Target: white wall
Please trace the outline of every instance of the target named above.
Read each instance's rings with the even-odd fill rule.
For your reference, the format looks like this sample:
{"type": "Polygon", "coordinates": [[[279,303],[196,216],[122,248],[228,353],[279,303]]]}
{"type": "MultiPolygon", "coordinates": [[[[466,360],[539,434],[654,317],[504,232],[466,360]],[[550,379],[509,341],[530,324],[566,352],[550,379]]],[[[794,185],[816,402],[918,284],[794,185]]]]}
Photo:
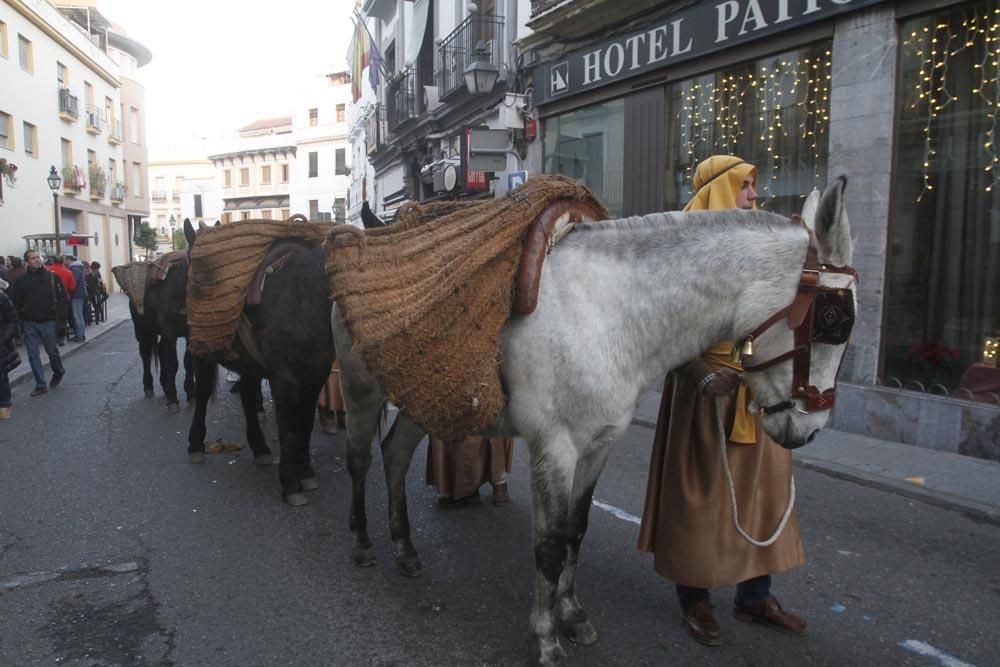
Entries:
{"type": "Polygon", "coordinates": [[[292,214],[299,213],[309,216],[309,200],[317,200],[319,212],[332,214],[335,198],[346,198],[351,181],[351,175],[339,175],[335,173],[337,149],[343,150],[346,165],[350,170],[352,161],[352,151],[348,139],[348,107],[351,103],[351,83],[333,84],[327,76],[317,76],[312,79],[309,84],[299,95],[293,119],[294,136],[297,149],[290,192],[290,206],[292,214]],[[309,177],[309,155],[312,151],[318,154],[318,171],[316,177],[309,177]],[[339,103],[345,105],[344,121],[336,121],[336,108],[339,103]],[[314,108],[318,110],[317,125],[309,125],[309,110],[314,108]]]}

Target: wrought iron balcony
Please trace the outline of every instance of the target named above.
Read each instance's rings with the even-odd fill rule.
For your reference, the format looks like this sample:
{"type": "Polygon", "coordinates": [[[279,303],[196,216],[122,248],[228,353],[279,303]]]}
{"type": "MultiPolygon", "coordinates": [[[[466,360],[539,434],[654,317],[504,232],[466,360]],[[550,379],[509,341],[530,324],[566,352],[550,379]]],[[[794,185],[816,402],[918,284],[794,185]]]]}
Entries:
{"type": "Polygon", "coordinates": [[[154,201],[166,201],[167,197],[167,194],[165,190],[153,190],[151,193],[151,199],[154,201]]]}
{"type": "Polygon", "coordinates": [[[72,165],[64,165],[62,168],[63,188],[65,193],[73,193],[81,191],[85,187],[86,181],[83,170],[80,167],[72,165]]]}
{"type": "Polygon", "coordinates": [[[121,121],[113,118],[112,118],[107,121],[108,133],[108,142],[112,144],[120,144],[122,140],[122,128],[121,121]]]}
{"type": "Polygon", "coordinates": [[[78,98],[72,94],[68,88],[59,87],[59,112],[61,117],[67,120],[74,121],[79,117],[78,104],[78,98]]]}
{"type": "Polygon", "coordinates": [[[387,86],[387,123],[388,129],[391,133],[403,123],[416,117],[416,74],[414,68],[408,68],[396,76],[387,86]]]}
{"type": "Polygon", "coordinates": [[[367,154],[370,155],[374,154],[384,146],[386,138],[385,117],[385,108],[380,104],[375,104],[365,121],[366,145],[367,154]]]}
{"type": "Polygon", "coordinates": [[[102,110],[98,107],[92,104],[86,106],[86,115],[87,131],[93,134],[98,134],[103,132],[105,124],[102,110]]]}
{"type": "Polygon", "coordinates": [[[124,183],[120,182],[116,182],[111,187],[111,191],[110,198],[112,202],[120,202],[124,201],[126,192],[124,183]]]}
{"type": "Polygon", "coordinates": [[[446,37],[442,41],[438,49],[437,75],[441,98],[447,97],[464,86],[464,71],[475,58],[475,49],[478,42],[483,41],[486,46],[490,62],[499,69],[503,63],[504,25],[504,17],[492,14],[473,14],[468,17],[446,37]]]}

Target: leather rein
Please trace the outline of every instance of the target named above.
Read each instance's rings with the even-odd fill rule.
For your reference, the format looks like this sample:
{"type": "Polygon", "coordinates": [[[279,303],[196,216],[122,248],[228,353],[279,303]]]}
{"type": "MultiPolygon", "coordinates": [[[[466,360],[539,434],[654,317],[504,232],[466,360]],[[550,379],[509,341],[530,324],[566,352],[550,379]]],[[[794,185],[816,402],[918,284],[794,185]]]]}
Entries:
{"type": "Polygon", "coordinates": [[[765,361],[742,367],[745,372],[759,372],[789,360],[793,360],[792,390],[789,399],[772,405],[759,408],[760,413],[768,415],[794,408],[800,412],[807,413],[831,409],[836,401],[836,385],[822,391],[810,383],[810,371],[812,343],[847,344],[855,318],[852,288],[858,281],[857,271],[851,266],[838,267],[818,263],[816,233],[805,225],[799,215],[794,215],[792,221],[805,227],[809,234],[808,250],[802,269],[797,293],[793,302],[775,313],[737,344],[737,350],[747,350],[743,353],[752,357],[752,343],[766,331],[780,321],[787,318],[787,325],[794,333],[794,348],[765,361]],[[820,286],[820,279],[823,273],[850,275],[853,279],[845,289],[820,286]],[[796,406],[795,399],[803,400],[805,406],[804,410],[796,406]],[[817,297],[823,300],[821,312],[817,313],[817,297]]]}

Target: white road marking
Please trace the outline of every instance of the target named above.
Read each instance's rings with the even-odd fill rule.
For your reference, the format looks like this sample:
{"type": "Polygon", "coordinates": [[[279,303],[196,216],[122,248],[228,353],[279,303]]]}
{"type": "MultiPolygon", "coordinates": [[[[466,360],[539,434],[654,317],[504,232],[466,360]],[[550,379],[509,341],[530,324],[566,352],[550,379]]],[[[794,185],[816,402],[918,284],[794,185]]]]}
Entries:
{"type": "Polygon", "coordinates": [[[899,646],[916,654],[935,659],[943,667],[976,667],[970,663],[965,662],[951,654],[922,641],[910,639],[898,642],[899,646]]]}
{"type": "Polygon", "coordinates": [[[621,509],[596,499],[592,501],[593,506],[603,510],[622,520],[639,525],[640,523],[640,518],[632,514],[621,509]]]}

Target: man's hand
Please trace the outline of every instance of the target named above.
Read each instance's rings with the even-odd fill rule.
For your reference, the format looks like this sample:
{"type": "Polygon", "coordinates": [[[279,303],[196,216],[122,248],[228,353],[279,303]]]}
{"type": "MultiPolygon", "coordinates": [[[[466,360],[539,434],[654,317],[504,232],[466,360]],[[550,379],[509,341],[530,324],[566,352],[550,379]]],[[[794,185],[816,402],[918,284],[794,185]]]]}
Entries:
{"type": "Polygon", "coordinates": [[[714,397],[726,396],[736,390],[742,381],[742,374],[734,369],[727,367],[722,367],[711,375],[711,379],[706,383],[702,389],[702,393],[707,396],[714,397]]]}

